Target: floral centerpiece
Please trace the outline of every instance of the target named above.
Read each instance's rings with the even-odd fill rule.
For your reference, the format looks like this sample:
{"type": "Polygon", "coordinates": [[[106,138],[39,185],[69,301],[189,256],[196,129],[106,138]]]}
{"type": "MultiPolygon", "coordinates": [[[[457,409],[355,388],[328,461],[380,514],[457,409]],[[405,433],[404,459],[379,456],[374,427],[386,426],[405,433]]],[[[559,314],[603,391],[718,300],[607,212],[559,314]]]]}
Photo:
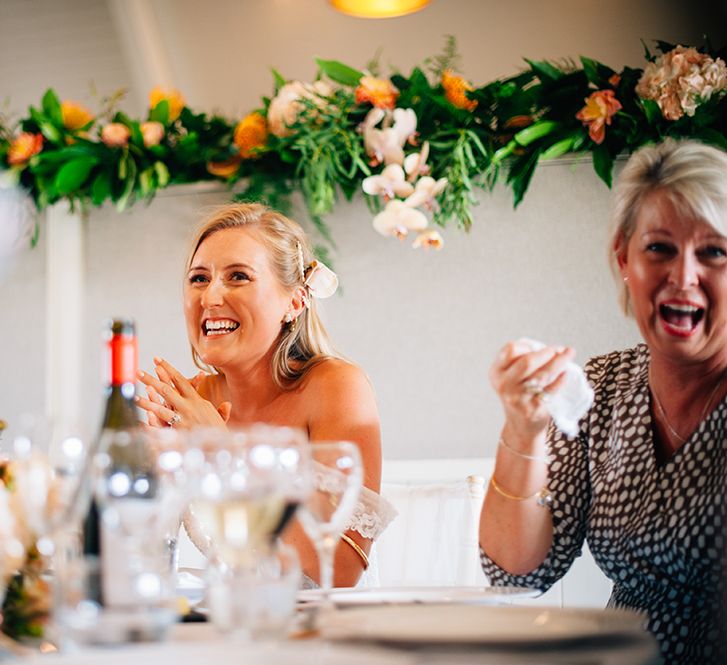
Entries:
{"type": "Polygon", "coordinates": [[[57,487],[49,464],[44,456],[34,455],[20,462],[0,461],[0,598],[2,602],[0,613],[0,630],[11,638],[21,640],[42,638],[51,613],[51,590],[47,577],[48,556],[42,554],[44,529],[47,515],[58,505],[57,487]]]}
{"type": "Polygon", "coordinates": [[[15,125],[0,118],[0,169],[8,170],[41,209],[63,198],[85,207],[111,201],[121,210],[171,184],[217,179],[243,188],[238,197],[264,201],[285,211],[290,192],[298,188],[303,194],[312,220],[325,240],[333,241],[324,219],[340,194],[349,199],[362,191],[371,207],[375,231],[401,239],[412,233],[415,246],[442,247],[441,231],[451,220],[465,230],[472,226],[476,187],[491,188],[499,181],[512,189],[516,207],[522,200],[539,163],[569,154],[590,156],[595,172],[610,187],[615,157],[667,137],[690,137],[727,149],[727,72],[724,49],[696,48],[657,42],[658,55],[645,50],[646,67],[615,70],[590,58],[558,65],[545,61],[527,61],[527,68],[516,75],[478,86],[457,73],[459,65],[454,39],[449,37],[444,52],[406,75],[381,76],[377,61],[360,71],[337,61],[317,60],[318,73],[314,82],[289,81],[274,70],[274,95],[238,122],[191,111],[178,91],[157,89],[151,92],[147,117],[136,121],[111,105],[97,115],[74,101],[61,101],[52,90],[15,125]]]}

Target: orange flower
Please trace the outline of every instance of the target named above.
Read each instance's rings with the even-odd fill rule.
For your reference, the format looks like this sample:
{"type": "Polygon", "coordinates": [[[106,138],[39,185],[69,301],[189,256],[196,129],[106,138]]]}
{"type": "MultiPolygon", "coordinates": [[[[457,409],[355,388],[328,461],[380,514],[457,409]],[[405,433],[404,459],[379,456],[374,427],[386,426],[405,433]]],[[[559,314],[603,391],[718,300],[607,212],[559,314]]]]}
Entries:
{"type": "Polygon", "coordinates": [[[61,109],[64,128],[71,131],[75,131],[84,127],[94,120],[93,114],[84,106],[71,100],[64,100],[61,105],[61,109]]]}
{"type": "Polygon", "coordinates": [[[621,103],[616,99],[614,90],[602,90],[592,93],[585,101],[585,106],[576,114],[576,118],[582,121],[588,128],[590,138],[597,144],[601,144],[605,138],[605,126],[611,124],[612,118],[622,107],[621,103]]]}
{"type": "Polygon", "coordinates": [[[43,146],[43,138],[41,134],[37,134],[26,132],[22,132],[12,141],[7,154],[7,160],[9,165],[20,165],[25,163],[33,156],[41,151],[43,146]]]}
{"type": "Polygon", "coordinates": [[[442,85],[444,89],[446,99],[457,108],[472,111],[476,108],[478,104],[477,100],[470,100],[465,93],[474,89],[463,77],[456,75],[450,70],[445,70],[442,76],[442,85]]]}
{"type": "Polygon", "coordinates": [[[103,127],[101,134],[102,141],[109,147],[125,147],[128,143],[130,136],[130,131],[128,127],[121,123],[109,123],[103,127]]]}
{"type": "Polygon", "coordinates": [[[355,100],[357,104],[369,103],[376,107],[384,109],[394,109],[399,95],[399,90],[387,79],[380,79],[370,76],[363,76],[355,90],[355,100]]]}
{"type": "Polygon", "coordinates": [[[249,114],[238,123],[234,131],[233,141],[243,159],[255,158],[259,156],[258,149],[266,146],[268,135],[267,122],[264,116],[256,112],[249,114]]]}
{"type": "Polygon", "coordinates": [[[150,101],[150,108],[153,109],[162,101],[166,100],[169,105],[169,114],[168,119],[170,123],[178,118],[186,103],[180,92],[175,89],[167,89],[159,87],[155,87],[150,93],[149,99],[150,101]]]}
{"type": "Polygon", "coordinates": [[[206,167],[209,173],[215,176],[225,178],[229,178],[233,176],[237,173],[240,163],[240,157],[234,157],[228,160],[217,162],[213,162],[211,161],[207,163],[206,167]]]}

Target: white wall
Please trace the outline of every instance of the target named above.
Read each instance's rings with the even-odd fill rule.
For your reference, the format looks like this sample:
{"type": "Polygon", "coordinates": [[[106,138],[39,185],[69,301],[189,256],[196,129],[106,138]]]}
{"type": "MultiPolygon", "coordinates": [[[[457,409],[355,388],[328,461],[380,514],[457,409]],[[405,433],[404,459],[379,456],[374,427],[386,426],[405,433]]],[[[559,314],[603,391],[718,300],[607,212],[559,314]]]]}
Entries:
{"type": "MultiPolygon", "coordinates": [[[[634,326],[620,317],[605,260],[605,229],[609,194],[588,165],[560,162],[539,168],[524,203],[513,212],[510,192],[482,193],[471,234],[448,228],[443,253],[423,253],[374,234],[364,202],[341,203],[329,219],[338,247],[335,257],[344,293],[326,304],[327,321],[340,349],[367,369],[379,394],[387,458],[468,457],[492,455],[502,416],[487,381],[487,367],[504,340],[523,335],[576,346],[579,359],[636,341],[634,326]]],[[[515,72],[524,56],[535,58],[590,55],[615,66],[642,64],[639,37],[691,42],[716,25],[724,32],[724,15],[715,3],[612,0],[608,5],[571,0],[490,2],[471,0],[436,0],[420,14],[378,23],[338,15],[322,0],[261,0],[198,2],[191,0],[141,0],[129,4],[153,14],[159,52],[169,58],[156,69],[168,72],[194,106],[244,114],[271,88],[268,66],[275,66],[287,76],[309,78],[314,74],[313,57],[339,58],[360,67],[380,45],[384,50],[382,61],[407,69],[440,49],[443,34],[458,35],[465,73],[478,83],[515,72]]],[[[84,416],[93,428],[100,418],[100,331],[103,319],[116,314],[134,315],[139,321],[142,365],[149,367],[152,354],[161,354],[190,371],[180,307],[180,270],[188,228],[198,219],[200,207],[226,199],[225,191],[201,194],[198,188],[171,190],[152,203],[119,216],[111,208],[91,213],[87,234],[84,390],[84,416]]],[[[103,93],[136,84],[125,108],[142,110],[147,91],[140,88],[138,53],[129,52],[129,36],[118,36],[120,3],[85,0],[0,0],[0,96],[11,95],[11,111],[36,102],[50,84],[62,95],[94,104],[83,89],[91,77],[103,93]]],[[[21,412],[44,409],[45,271],[43,234],[38,249],[28,252],[0,286],[0,417],[13,423],[21,412]]]]}

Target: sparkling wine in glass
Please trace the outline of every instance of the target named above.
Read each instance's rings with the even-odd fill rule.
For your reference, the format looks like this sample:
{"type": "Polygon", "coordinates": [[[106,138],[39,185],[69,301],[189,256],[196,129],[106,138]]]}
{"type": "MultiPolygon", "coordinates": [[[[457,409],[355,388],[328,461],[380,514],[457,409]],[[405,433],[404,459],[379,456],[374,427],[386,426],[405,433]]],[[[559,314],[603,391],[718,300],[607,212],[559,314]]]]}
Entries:
{"type": "Polygon", "coordinates": [[[335,550],[347,523],[354,511],[362,485],[363,472],[361,459],[358,447],[350,442],[341,441],[311,444],[310,449],[314,481],[313,490],[302,507],[299,517],[304,529],[315,545],[319,560],[320,572],[320,585],[322,592],[322,604],[326,606],[330,605],[329,595],[333,587],[334,561],[335,550]]]}
{"type": "Polygon", "coordinates": [[[211,431],[200,434],[199,448],[204,456],[204,463],[200,473],[195,498],[190,507],[193,518],[207,539],[209,547],[209,555],[214,561],[232,569],[254,563],[254,552],[277,538],[295,514],[297,507],[310,491],[310,476],[307,440],[301,431],[290,428],[258,425],[238,432],[211,431]]]}

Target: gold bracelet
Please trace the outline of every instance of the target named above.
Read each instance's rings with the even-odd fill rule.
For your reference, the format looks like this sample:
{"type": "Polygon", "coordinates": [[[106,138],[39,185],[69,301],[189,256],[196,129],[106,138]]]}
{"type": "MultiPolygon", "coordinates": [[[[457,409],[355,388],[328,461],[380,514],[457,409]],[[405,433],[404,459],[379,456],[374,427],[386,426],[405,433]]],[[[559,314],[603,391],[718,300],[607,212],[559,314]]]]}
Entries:
{"type": "Polygon", "coordinates": [[[341,539],[352,548],[361,559],[365,570],[369,567],[369,560],[367,555],[361,547],[350,537],[345,533],[341,535],[341,539]]]}
{"type": "Polygon", "coordinates": [[[545,462],[546,464],[550,462],[549,455],[532,455],[521,452],[511,446],[501,436],[498,442],[498,446],[503,447],[512,454],[520,458],[533,461],[545,462]]]}
{"type": "Polygon", "coordinates": [[[550,506],[552,503],[552,496],[546,484],[537,492],[531,495],[525,496],[520,496],[511,494],[504,490],[496,481],[493,474],[490,479],[490,484],[497,493],[506,498],[518,501],[523,501],[534,498],[539,506],[550,506]]]}

